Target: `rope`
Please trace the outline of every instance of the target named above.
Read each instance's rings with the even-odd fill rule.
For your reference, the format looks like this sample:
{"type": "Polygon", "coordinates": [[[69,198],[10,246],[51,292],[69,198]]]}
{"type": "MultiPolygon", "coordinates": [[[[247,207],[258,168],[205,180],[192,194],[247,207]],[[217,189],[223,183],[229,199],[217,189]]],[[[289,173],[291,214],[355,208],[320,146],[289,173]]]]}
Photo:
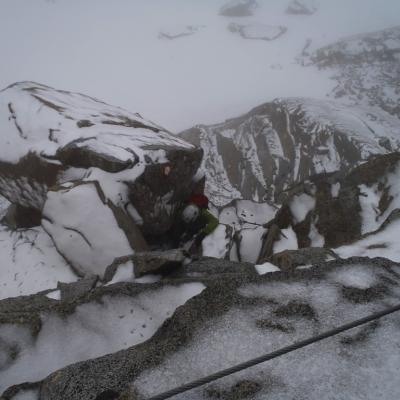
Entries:
{"type": "Polygon", "coordinates": [[[398,311],[400,311],[400,304],[395,306],[363,318],[338,327],[318,335],[282,348],[278,350],[264,355],[210,375],[157,395],[150,398],[147,400],[164,400],[204,385],[219,379],[256,365],[273,359],[294,351],[303,348],[312,344],[367,323],[398,311]]]}

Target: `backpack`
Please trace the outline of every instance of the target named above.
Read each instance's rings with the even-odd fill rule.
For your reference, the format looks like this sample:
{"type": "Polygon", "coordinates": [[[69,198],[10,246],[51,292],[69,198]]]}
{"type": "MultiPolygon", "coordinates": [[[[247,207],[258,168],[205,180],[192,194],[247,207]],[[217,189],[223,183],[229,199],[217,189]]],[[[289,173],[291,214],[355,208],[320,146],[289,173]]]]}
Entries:
{"type": "Polygon", "coordinates": [[[209,200],[207,196],[203,194],[193,194],[187,199],[187,203],[189,203],[193,204],[197,206],[201,209],[208,209],[209,204],[209,200]]]}

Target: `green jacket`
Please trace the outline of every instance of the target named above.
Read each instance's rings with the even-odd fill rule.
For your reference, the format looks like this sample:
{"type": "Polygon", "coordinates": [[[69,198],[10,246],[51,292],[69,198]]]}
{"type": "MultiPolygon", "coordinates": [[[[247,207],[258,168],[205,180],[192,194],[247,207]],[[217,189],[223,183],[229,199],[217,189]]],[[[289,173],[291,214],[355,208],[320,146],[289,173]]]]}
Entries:
{"type": "Polygon", "coordinates": [[[205,226],[201,229],[203,230],[200,231],[206,235],[208,235],[214,231],[219,224],[219,220],[210,212],[206,209],[201,209],[201,212],[199,218],[202,218],[205,222],[205,226]]]}

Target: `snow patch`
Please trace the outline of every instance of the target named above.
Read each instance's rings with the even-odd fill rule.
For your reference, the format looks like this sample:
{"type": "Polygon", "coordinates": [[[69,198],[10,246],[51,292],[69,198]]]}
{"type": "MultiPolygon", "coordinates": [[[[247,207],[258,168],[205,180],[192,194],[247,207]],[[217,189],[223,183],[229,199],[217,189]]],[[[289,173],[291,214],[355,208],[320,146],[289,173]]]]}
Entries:
{"type": "Polygon", "coordinates": [[[277,241],[274,243],[273,252],[275,254],[285,250],[297,250],[298,248],[297,236],[296,235],[291,226],[289,228],[281,230],[281,238],[277,241]]]}
{"type": "Polygon", "coordinates": [[[4,357],[4,352],[16,343],[22,351],[13,359],[9,360],[3,368],[0,377],[0,393],[12,385],[27,381],[34,382],[42,379],[54,371],[70,364],[112,353],[143,342],[148,339],[155,333],[162,323],[174,313],[175,309],[204,290],[205,286],[199,283],[188,283],[178,286],[168,286],[140,294],[133,298],[125,296],[112,297],[104,296],[101,303],[89,303],[78,306],[72,315],[62,318],[55,314],[47,314],[42,316],[42,327],[37,337],[33,338],[28,329],[12,325],[0,326],[0,343],[6,343],[6,348],[0,355],[4,357]]]}
{"type": "Polygon", "coordinates": [[[303,193],[304,194],[294,196],[289,206],[291,211],[294,218],[295,223],[299,223],[303,221],[306,217],[310,211],[312,211],[315,207],[316,202],[315,198],[307,194],[303,193]]]}
{"type": "Polygon", "coordinates": [[[280,269],[272,263],[266,262],[266,263],[255,265],[255,268],[259,275],[263,275],[269,273],[280,271],[280,269]]]}

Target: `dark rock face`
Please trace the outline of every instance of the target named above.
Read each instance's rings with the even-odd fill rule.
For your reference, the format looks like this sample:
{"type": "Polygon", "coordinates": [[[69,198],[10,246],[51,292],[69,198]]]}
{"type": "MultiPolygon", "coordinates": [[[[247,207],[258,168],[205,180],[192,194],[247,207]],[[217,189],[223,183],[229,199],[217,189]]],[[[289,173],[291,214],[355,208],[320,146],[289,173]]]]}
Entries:
{"type": "Polygon", "coordinates": [[[132,182],[126,182],[129,189],[129,200],[143,219],[143,224],[141,228],[144,233],[150,235],[160,235],[168,231],[173,223],[176,212],[181,205],[183,200],[187,199],[191,192],[194,185],[193,178],[197,171],[201,162],[203,153],[201,149],[186,150],[174,149],[168,150],[168,158],[169,162],[165,164],[157,164],[149,165],[138,179],[132,182]]]}
{"type": "Polygon", "coordinates": [[[258,7],[258,3],[254,0],[233,0],[222,6],[219,12],[220,15],[228,17],[244,17],[253,15],[253,11],[258,7]]]}
{"type": "Polygon", "coordinates": [[[351,100],[355,104],[362,103],[377,106],[391,114],[400,117],[400,92],[398,83],[400,79],[400,27],[349,37],[328,46],[316,50],[310,57],[311,62],[324,69],[332,69],[338,84],[333,91],[332,96],[351,100]]]}
{"type": "Polygon", "coordinates": [[[41,213],[37,209],[29,208],[24,207],[18,204],[13,204],[9,206],[5,215],[0,221],[11,229],[28,228],[34,227],[40,225],[41,221],[41,213]]]}
{"type": "MultiPolygon", "coordinates": [[[[396,211],[399,207],[397,181],[399,176],[400,158],[400,153],[392,153],[385,155],[375,156],[365,163],[355,168],[345,175],[338,173],[321,175],[313,177],[289,190],[286,202],[278,212],[272,223],[280,229],[291,227],[296,234],[299,247],[305,248],[313,245],[313,236],[317,235],[325,247],[336,247],[350,243],[392,221],[397,215],[396,211]],[[300,212],[297,205],[307,200],[308,208],[300,212]]],[[[265,257],[272,257],[271,253],[265,257]]],[[[305,249],[306,252],[312,249],[305,249]]],[[[277,255],[273,257],[281,257],[277,255]]]]}
{"type": "Polygon", "coordinates": [[[202,147],[204,154],[202,168],[207,176],[206,191],[215,205],[223,206],[238,198],[260,201],[282,202],[282,194],[291,186],[302,181],[315,174],[338,171],[344,171],[365,161],[373,154],[385,154],[399,148],[399,135],[398,120],[385,113],[361,107],[348,107],[333,101],[293,98],[295,99],[278,99],[260,106],[241,116],[216,125],[206,126],[201,125],[181,133],[182,138],[202,147]]]}

